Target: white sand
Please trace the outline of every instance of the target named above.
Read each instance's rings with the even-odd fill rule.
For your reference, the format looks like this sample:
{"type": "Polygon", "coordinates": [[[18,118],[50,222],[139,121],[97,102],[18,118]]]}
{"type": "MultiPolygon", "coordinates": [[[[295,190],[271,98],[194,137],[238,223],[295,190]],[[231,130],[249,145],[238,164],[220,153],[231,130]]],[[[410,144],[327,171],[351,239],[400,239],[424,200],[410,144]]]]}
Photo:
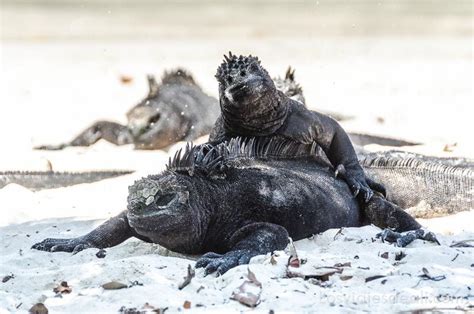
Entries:
{"type": "MultiPolygon", "coordinates": [[[[69,237],[83,234],[99,224],[98,220],[83,220],[79,218],[37,220],[1,228],[1,257],[0,274],[5,275],[12,273],[15,277],[2,285],[0,300],[4,311],[26,310],[37,302],[43,302],[51,311],[84,312],[115,312],[123,306],[142,309],[146,302],[158,308],[168,307],[171,313],[181,310],[185,301],[190,301],[193,311],[246,311],[246,307],[230,299],[232,292],[242,283],[248,267],[262,284],[261,304],[257,308],[261,313],[272,309],[278,311],[326,311],[330,312],[373,311],[397,311],[427,308],[466,308],[473,303],[472,289],[474,282],[474,254],[471,248],[449,248],[449,244],[456,240],[474,239],[474,232],[460,232],[455,226],[456,235],[438,237],[443,245],[437,246],[417,240],[407,248],[402,249],[373,240],[379,229],[371,226],[345,229],[335,237],[337,230],[330,230],[311,239],[295,242],[299,256],[308,260],[300,270],[308,274],[314,273],[313,266],[333,266],[338,263],[352,263],[339,274],[335,274],[321,287],[314,282],[296,278],[289,279],[286,275],[287,253],[278,252],[277,265],[271,265],[269,256],[255,257],[249,266],[240,266],[231,270],[221,277],[204,277],[201,269],[189,285],[181,291],[177,288],[185,276],[187,265],[195,263],[191,259],[168,256],[169,252],[156,245],[147,244],[138,240],[130,240],[112,249],[108,249],[106,259],[99,259],[95,256],[96,250],[88,250],[73,256],[67,253],[48,253],[29,250],[30,245],[47,237],[69,237]],[[106,291],[99,286],[110,281],[116,281],[129,285],[136,281],[141,284],[126,289],[106,291]],[[60,281],[67,281],[72,288],[72,293],[58,297],[52,290],[60,281]],[[421,279],[423,266],[433,276],[445,275],[446,279],[437,282],[421,279]],[[407,256],[397,264],[394,259],[396,254],[403,251],[407,256]],[[381,274],[386,277],[366,283],[365,278],[381,274]],[[348,280],[342,281],[340,276],[353,276],[348,280]],[[379,256],[388,251],[388,260],[379,256]]],[[[473,219],[464,215],[458,219],[473,219]]]]}
{"type": "Polygon", "coordinates": [[[379,230],[372,226],[345,229],[335,239],[336,229],[310,239],[296,242],[298,254],[308,262],[301,269],[311,274],[314,266],[332,266],[337,263],[352,262],[342,273],[331,276],[325,287],[299,278],[286,279],[285,268],[288,255],[281,251],[274,266],[267,255],[254,258],[249,266],[236,267],[221,277],[204,277],[200,269],[188,287],[177,290],[192,259],[174,254],[158,246],[132,239],[108,251],[105,259],[97,259],[95,250],[87,250],[76,255],[31,251],[31,245],[48,237],[70,237],[82,235],[125,208],[128,186],[141,176],[162,171],[167,159],[166,151],[142,152],[101,142],[89,148],[74,148],[59,152],[31,151],[33,145],[62,142],[69,139],[96,119],[108,119],[125,123],[125,112],[146,94],[145,75],[177,66],[189,68],[207,92],[216,97],[217,87],[213,76],[222,54],[228,51],[257,54],[272,75],[282,75],[290,63],[295,68],[310,107],[342,112],[356,116],[355,120],[342,123],[347,130],[394,136],[427,144],[410,150],[433,155],[474,157],[473,107],[472,8],[468,2],[456,1],[447,6],[420,2],[415,7],[408,1],[398,10],[392,3],[365,1],[350,8],[344,2],[291,5],[260,6],[256,7],[219,5],[203,11],[199,5],[139,6],[113,5],[105,0],[90,8],[87,1],[71,9],[67,6],[17,6],[15,1],[2,1],[2,34],[0,84],[0,170],[45,170],[50,162],[55,170],[134,169],[136,173],[118,178],[64,188],[32,192],[20,186],[10,185],[0,190],[0,278],[13,273],[14,278],[0,285],[0,313],[26,311],[36,302],[43,302],[51,312],[117,312],[122,306],[142,309],[145,303],[174,312],[183,310],[184,301],[190,301],[192,311],[239,312],[249,309],[230,299],[231,293],[243,282],[249,267],[262,284],[261,304],[255,309],[260,312],[354,312],[365,311],[388,312],[432,308],[466,308],[474,304],[474,258],[472,248],[449,248],[453,241],[474,239],[474,211],[421,222],[439,235],[441,246],[416,241],[404,250],[372,239],[379,230]],[[142,284],[121,290],[105,291],[99,286],[110,281],[142,284]],[[71,293],[57,298],[52,288],[65,280],[73,288],[71,293]],[[424,267],[433,276],[443,275],[447,278],[437,282],[420,279],[424,267]],[[119,77],[122,73],[134,78],[130,85],[120,84],[119,77]],[[402,251],[408,256],[395,264],[394,254],[402,251]],[[375,275],[387,276],[365,283],[366,278],[375,275]],[[450,152],[443,151],[445,144],[456,144],[450,152]],[[340,276],[353,276],[344,282],[340,276]],[[387,259],[380,257],[385,252],[389,252],[387,259]]]}

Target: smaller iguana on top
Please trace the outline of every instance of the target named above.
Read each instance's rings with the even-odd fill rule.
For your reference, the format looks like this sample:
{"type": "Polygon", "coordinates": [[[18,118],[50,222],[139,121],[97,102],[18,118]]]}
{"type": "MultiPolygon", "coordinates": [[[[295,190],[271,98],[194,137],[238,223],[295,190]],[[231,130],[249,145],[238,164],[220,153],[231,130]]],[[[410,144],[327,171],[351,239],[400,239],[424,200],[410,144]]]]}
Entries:
{"type": "Polygon", "coordinates": [[[354,195],[361,194],[365,201],[369,201],[373,194],[370,180],[367,180],[348,135],[336,121],[328,116],[308,109],[300,102],[292,99],[277,89],[269,74],[263,67],[257,57],[249,56],[236,56],[229,52],[222,64],[218,67],[216,77],[219,84],[219,100],[221,113],[210,135],[209,142],[213,144],[220,143],[239,136],[250,137],[275,137],[309,145],[316,143],[321,147],[335,169],[344,169],[345,179],[354,195]]]}
{"type": "Polygon", "coordinates": [[[117,145],[134,144],[136,149],[161,149],[179,141],[185,141],[192,140],[209,133],[218,115],[218,108],[216,99],[204,93],[189,73],[181,68],[170,72],[165,72],[161,80],[161,84],[158,84],[153,76],[148,75],[149,93],[141,102],[128,111],[127,116],[128,124],[124,125],[109,121],[98,121],[86,129],[70,142],[58,145],[45,145],[37,147],[37,149],[58,150],[70,146],[89,146],[102,139],[117,145]]]}

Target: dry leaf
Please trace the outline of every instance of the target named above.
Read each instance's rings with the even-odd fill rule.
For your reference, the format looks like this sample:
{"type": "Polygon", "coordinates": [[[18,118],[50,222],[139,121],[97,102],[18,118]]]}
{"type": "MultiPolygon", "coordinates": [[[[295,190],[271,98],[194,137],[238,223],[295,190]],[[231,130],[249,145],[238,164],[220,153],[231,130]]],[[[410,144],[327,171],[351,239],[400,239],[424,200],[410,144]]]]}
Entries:
{"type": "Polygon", "coordinates": [[[270,260],[271,265],[276,265],[277,264],[277,260],[275,258],[274,254],[272,254],[270,260]]]}
{"type": "Polygon", "coordinates": [[[402,251],[398,252],[400,253],[396,253],[395,257],[395,261],[399,261],[406,257],[407,255],[402,251]]]}
{"type": "Polygon", "coordinates": [[[287,276],[290,278],[298,277],[303,279],[306,280],[313,278],[313,279],[317,279],[321,281],[328,281],[330,276],[331,276],[337,273],[342,273],[343,269],[335,267],[315,267],[309,272],[306,270],[292,269],[288,268],[287,271],[287,276]]]}
{"type": "Polygon", "coordinates": [[[381,275],[374,275],[376,276],[371,276],[366,278],[365,281],[365,282],[369,282],[375,280],[386,277],[387,276],[381,275]]]}
{"type": "Polygon", "coordinates": [[[292,240],[290,239],[289,248],[290,252],[290,256],[288,260],[287,266],[295,267],[296,268],[300,267],[301,263],[300,259],[298,257],[297,252],[292,240]]]}
{"type": "Polygon", "coordinates": [[[190,309],[191,307],[191,302],[186,300],[183,305],[183,308],[186,309],[190,309]]]}
{"type": "Polygon", "coordinates": [[[112,281],[107,283],[106,283],[102,285],[102,288],[106,290],[116,290],[121,289],[129,287],[128,286],[122,283],[116,281],[112,281]]]}
{"type": "Polygon", "coordinates": [[[262,285],[256,278],[255,274],[248,269],[248,275],[247,273],[248,280],[245,280],[242,285],[237,288],[232,294],[231,299],[240,302],[240,303],[250,307],[256,307],[260,302],[260,298],[262,289],[262,285]]]}
{"type": "Polygon", "coordinates": [[[389,253],[387,252],[385,252],[381,254],[380,257],[386,259],[388,259],[389,255],[389,253]]]}
{"type": "Polygon", "coordinates": [[[336,263],[333,267],[337,268],[346,267],[351,267],[351,262],[346,262],[344,263],[336,263]]]}
{"type": "Polygon", "coordinates": [[[58,286],[53,289],[53,293],[54,292],[58,294],[67,294],[72,292],[72,288],[68,286],[67,282],[66,281],[62,281],[58,286]]]}
{"type": "Polygon", "coordinates": [[[446,152],[453,152],[454,148],[457,147],[457,143],[455,142],[456,143],[447,144],[444,146],[443,151],[446,152]]]}
{"type": "Polygon", "coordinates": [[[353,276],[346,275],[338,277],[341,279],[339,280],[345,281],[349,280],[353,278],[353,276]]]}
{"type": "Polygon", "coordinates": [[[445,275],[433,276],[430,274],[428,270],[424,267],[422,269],[423,275],[418,276],[426,280],[439,281],[446,279],[446,277],[445,275]]]}
{"type": "Polygon", "coordinates": [[[132,77],[128,75],[121,75],[120,77],[120,81],[124,84],[128,84],[132,82],[133,81],[133,77],[132,77]]]}
{"type": "Polygon", "coordinates": [[[29,313],[36,314],[48,314],[48,310],[44,304],[42,303],[37,303],[29,309],[29,313]]]}
{"type": "Polygon", "coordinates": [[[148,310],[154,310],[155,308],[155,307],[151,305],[147,302],[143,305],[143,307],[141,308],[148,310]]]}
{"type": "Polygon", "coordinates": [[[178,289],[181,290],[188,285],[189,285],[192,279],[195,275],[195,271],[194,270],[189,263],[187,270],[187,275],[188,276],[184,277],[184,281],[178,286],[178,289]]]}

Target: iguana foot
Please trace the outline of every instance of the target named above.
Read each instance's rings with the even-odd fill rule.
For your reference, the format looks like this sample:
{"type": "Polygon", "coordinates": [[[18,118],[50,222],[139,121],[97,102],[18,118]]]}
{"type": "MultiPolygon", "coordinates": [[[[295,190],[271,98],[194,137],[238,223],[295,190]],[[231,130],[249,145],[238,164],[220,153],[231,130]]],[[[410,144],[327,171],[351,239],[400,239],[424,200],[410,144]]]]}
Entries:
{"type": "Polygon", "coordinates": [[[377,238],[381,238],[382,242],[386,241],[390,243],[396,243],[396,246],[401,247],[405,247],[416,239],[419,239],[427,241],[436,243],[440,245],[439,241],[437,240],[436,236],[433,232],[427,231],[421,228],[416,230],[403,233],[396,232],[390,229],[386,229],[376,235],[377,238]]]}
{"type": "Polygon", "coordinates": [[[236,250],[223,254],[219,254],[211,252],[204,254],[196,263],[195,268],[205,268],[205,276],[216,271],[218,275],[222,275],[230,269],[239,265],[248,264],[251,258],[258,254],[252,254],[247,250],[236,250]]]}
{"type": "Polygon", "coordinates": [[[366,180],[365,176],[361,176],[359,171],[355,170],[348,169],[343,165],[341,164],[336,167],[335,173],[336,178],[339,176],[345,180],[354,196],[354,197],[358,196],[362,198],[365,203],[369,202],[373,195],[373,192],[369,184],[375,184],[377,188],[382,188],[381,193],[385,193],[385,189],[380,184],[376,184],[373,180],[366,180]]]}
{"type": "Polygon", "coordinates": [[[94,248],[94,246],[86,241],[79,237],[79,238],[64,239],[60,239],[48,238],[40,242],[33,245],[32,248],[33,249],[50,252],[71,252],[75,254],[85,249],[90,248],[94,248]]]}

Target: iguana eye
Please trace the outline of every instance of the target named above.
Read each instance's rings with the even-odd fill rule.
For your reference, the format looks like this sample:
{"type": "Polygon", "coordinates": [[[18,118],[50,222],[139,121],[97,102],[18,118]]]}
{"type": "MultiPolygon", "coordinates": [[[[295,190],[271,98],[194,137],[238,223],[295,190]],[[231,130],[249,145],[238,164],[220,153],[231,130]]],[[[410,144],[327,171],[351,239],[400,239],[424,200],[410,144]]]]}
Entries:
{"type": "Polygon", "coordinates": [[[177,196],[177,194],[173,193],[169,193],[171,194],[165,194],[160,196],[156,198],[155,204],[158,206],[165,206],[170,204],[177,196]]]}

